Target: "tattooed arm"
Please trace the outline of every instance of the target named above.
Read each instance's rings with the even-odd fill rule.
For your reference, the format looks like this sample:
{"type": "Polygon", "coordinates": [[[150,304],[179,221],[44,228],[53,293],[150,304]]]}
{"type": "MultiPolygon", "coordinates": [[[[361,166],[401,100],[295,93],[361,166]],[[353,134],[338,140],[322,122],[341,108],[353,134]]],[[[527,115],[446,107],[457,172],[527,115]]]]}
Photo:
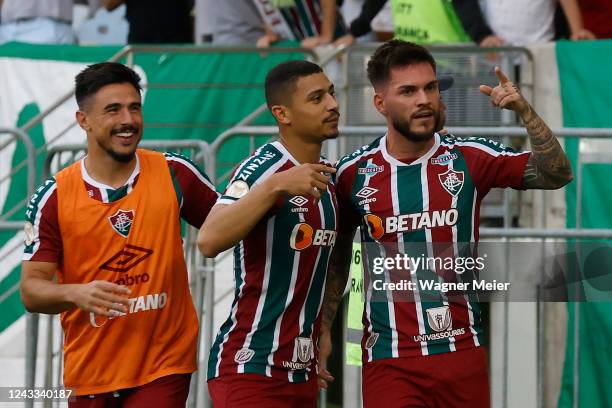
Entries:
{"type": "Polygon", "coordinates": [[[321,316],[321,330],[319,341],[319,387],[327,389],[327,382],[331,382],[335,379],[326,368],[326,363],[332,349],[331,338],[331,328],[339,305],[342,299],[349,275],[352,252],[352,242],[355,231],[353,228],[350,232],[344,232],[340,231],[333,249],[330,259],[327,274],[324,298],[322,305],[321,316]]]}
{"type": "Polygon", "coordinates": [[[519,114],[526,127],[532,147],[532,153],[527,164],[523,177],[523,187],[530,189],[558,189],[572,181],[573,177],[569,160],[557,139],[542,118],[540,118],[528,102],[523,97],[515,84],[509,81],[500,68],[496,66],[495,72],[500,82],[495,88],[484,85],[480,86],[480,91],[490,97],[493,105],[512,110],[519,114]]]}
{"type": "Polygon", "coordinates": [[[326,331],[330,329],[336,314],[339,303],[342,299],[349,275],[352,251],[352,243],[355,230],[348,232],[339,232],[334,248],[331,255],[327,275],[324,298],[321,312],[322,314],[321,329],[326,331]]]}
{"type": "Polygon", "coordinates": [[[533,189],[557,189],[562,187],[572,181],[573,177],[570,163],[559,142],[545,122],[541,119],[528,103],[528,109],[520,115],[528,131],[531,144],[532,153],[528,161],[523,177],[523,187],[533,189]]]}

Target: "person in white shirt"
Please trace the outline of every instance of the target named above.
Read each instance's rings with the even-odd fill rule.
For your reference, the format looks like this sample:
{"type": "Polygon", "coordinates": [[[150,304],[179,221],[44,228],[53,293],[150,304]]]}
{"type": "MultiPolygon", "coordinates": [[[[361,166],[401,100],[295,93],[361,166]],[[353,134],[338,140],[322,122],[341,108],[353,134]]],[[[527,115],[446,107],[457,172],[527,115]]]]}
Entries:
{"type": "Polygon", "coordinates": [[[0,0],[1,7],[0,44],[12,41],[48,44],[74,44],[76,40],[72,27],[74,0],[0,0]]]}

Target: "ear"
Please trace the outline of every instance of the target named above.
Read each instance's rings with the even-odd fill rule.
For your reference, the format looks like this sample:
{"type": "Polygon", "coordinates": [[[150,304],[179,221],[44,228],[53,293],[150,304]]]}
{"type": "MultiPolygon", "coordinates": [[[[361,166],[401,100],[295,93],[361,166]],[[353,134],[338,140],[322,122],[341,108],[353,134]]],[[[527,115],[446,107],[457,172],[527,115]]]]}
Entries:
{"type": "Polygon", "coordinates": [[[385,103],[384,98],[382,93],[378,92],[377,91],[374,95],[373,101],[374,105],[378,112],[386,116],[387,112],[385,107],[385,103]]]}
{"type": "Polygon", "coordinates": [[[91,127],[88,121],[88,119],[87,115],[84,111],[78,110],[75,115],[76,119],[76,120],[79,125],[84,131],[89,132],[91,131],[91,127]]]}
{"type": "Polygon", "coordinates": [[[290,125],[291,123],[291,116],[289,111],[286,106],[282,105],[274,105],[271,109],[272,114],[280,125],[290,125]]]}

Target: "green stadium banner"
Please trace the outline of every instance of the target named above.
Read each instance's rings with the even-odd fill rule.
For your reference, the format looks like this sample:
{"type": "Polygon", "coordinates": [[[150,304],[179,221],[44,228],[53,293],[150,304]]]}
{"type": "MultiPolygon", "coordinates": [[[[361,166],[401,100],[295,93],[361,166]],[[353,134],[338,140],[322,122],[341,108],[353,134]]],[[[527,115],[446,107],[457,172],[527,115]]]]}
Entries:
{"type": "MultiPolygon", "coordinates": [[[[143,139],[148,140],[171,139],[197,139],[211,142],[223,131],[233,126],[264,103],[263,81],[269,69],[282,61],[305,58],[303,54],[294,52],[238,53],[219,52],[210,47],[206,53],[198,53],[194,47],[184,47],[184,53],[163,52],[135,53],[133,59],[134,68],[142,76],[145,87],[143,108],[145,125],[143,139]]],[[[88,64],[107,60],[120,51],[119,47],[103,47],[48,45],[36,45],[9,43],[0,46],[0,82],[4,91],[0,108],[0,128],[21,126],[41,111],[45,110],[73,87],[74,76],[88,64]]],[[[23,315],[24,310],[19,299],[18,285],[20,274],[20,233],[0,232],[0,333],[23,315]]],[[[27,196],[25,170],[20,170],[12,178],[10,184],[4,182],[0,189],[0,209],[2,215],[13,209],[10,220],[23,220],[25,208],[21,203],[27,196]]],[[[75,103],[71,100],[29,133],[36,147],[41,146],[74,122],[75,103]]],[[[234,166],[250,153],[250,149],[264,143],[269,136],[256,137],[253,144],[247,138],[238,138],[228,141],[217,154],[217,176],[228,174],[234,166]]],[[[0,151],[0,174],[8,172],[26,158],[23,145],[0,151]]],[[[85,143],[85,136],[79,128],[69,130],[59,143],[85,143]]],[[[252,125],[273,125],[272,116],[265,112],[252,125]]],[[[39,184],[44,152],[39,156],[37,174],[39,184]]]]}
{"type": "MultiPolygon", "coordinates": [[[[612,90],[612,40],[579,42],[559,42],[556,47],[561,89],[564,127],[593,127],[612,128],[612,115],[610,109],[612,90]]],[[[575,397],[580,407],[612,407],[612,303],[586,301],[579,305],[580,338],[579,357],[579,393],[574,397],[574,337],[573,333],[575,321],[574,304],[568,303],[568,338],[559,407],[572,407],[575,397]]],[[[612,167],[610,163],[585,163],[582,168],[584,180],[582,195],[582,208],[580,222],[582,228],[612,228],[612,214],[609,209],[612,198],[612,184],[609,180],[612,167]]],[[[577,226],[576,211],[577,184],[576,179],[567,187],[567,227],[577,226]]],[[[566,140],[566,147],[576,176],[579,140],[566,140]]],[[[596,149],[612,154],[612,141],[597,145],[596,149]]],[[[584,288],[587,301],[590,292],[595,290],[585,281],[584,288]]]]}

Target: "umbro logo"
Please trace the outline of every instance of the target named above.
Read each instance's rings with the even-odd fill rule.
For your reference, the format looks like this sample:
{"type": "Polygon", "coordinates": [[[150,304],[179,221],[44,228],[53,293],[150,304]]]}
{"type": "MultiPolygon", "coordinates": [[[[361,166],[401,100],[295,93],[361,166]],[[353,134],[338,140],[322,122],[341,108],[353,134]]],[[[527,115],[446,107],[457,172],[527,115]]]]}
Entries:
{"type": "Polygon", "coordinates": [[[365,205],[374,202],[376,202],[376,197],[370,197],[379,191],[378,189],[377,189],[365,186],[360,190],[356,193],[356,197],[361,198],[363,199],[357,203],[360,206],[365,205]]]}
{"type": "Polygon", "coordinates": [[[306,208],[302,207],[308,203],[308,199],[302,196],[295,196],[288,200],[291,204],[295,206],[295,208],[291,208],[291,212],[297,213],[295,212],[303,213],[308,212],[308,208],[306,208]]]}
{"type": "Polygon", "coordinates": [[[128,244],[106,261],[99,267],[102,269],[120,273],[124,273],[130,270],[150,256],[153,252],[153,250],[128,244]]]}
{"type": "Polygon", "coordinates": [[[356,193],[356,196],[360,198],[369,198],[369,197],[379,191],[375,188],[367,187],[368,186],[364,187],[356,193]]]}

